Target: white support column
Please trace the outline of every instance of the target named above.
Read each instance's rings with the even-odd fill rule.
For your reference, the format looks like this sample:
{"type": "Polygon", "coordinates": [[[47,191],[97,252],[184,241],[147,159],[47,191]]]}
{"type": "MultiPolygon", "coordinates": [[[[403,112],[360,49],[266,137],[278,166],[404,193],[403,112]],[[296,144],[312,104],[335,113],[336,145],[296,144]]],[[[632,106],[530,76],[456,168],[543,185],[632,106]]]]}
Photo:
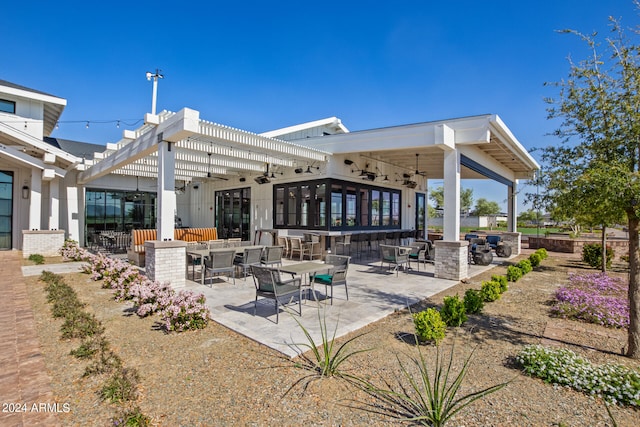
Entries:
{"type": "Polygon", "coordinates": [[[444,204],[443,233],[443,240],[448,241],[458,241],[460,232],[460,158],[458,150],[444,150],[444,204]]]}
{"type": "Polygon", "coordinates": [[[512,187],[507,186],[507,201],[508,199],[507,208],[507,230],[510,232],[517,232],[517,181],[514,181],[512,187]]]}
{"type": "Polygon", "coordinates": [[[32,168],[31,173],[29,213],[29,230],[41,230],[41,217],[42,183],[41,170],[37,168],[32,168]]]}
{"type": "Polygon", "coordinates": [[[74,185],[67,185],[66,190],[67,210],[68,238],[80,242],[80,234],[79,219],[80,219],[78,199],[79,199],[78,192],[83,190],[82,188],[74,185]]]}
{"type": "Polygon", "coordinates": [[[49,207],[48,205],[49,213],[48,222],[49,230],[59,230],[59,179],[55,178],[49,182],[49,207]]]}
{"type": "Polygon", "coordinates": [[[175,144],[164,140],[161,133],[158,137],[158,196],[159,202],[158,206],[161,210],[158,216],[158,224],[157,241],[169,241],[174,239],[175,216],[176,206],[175,183],[175,144]]]}

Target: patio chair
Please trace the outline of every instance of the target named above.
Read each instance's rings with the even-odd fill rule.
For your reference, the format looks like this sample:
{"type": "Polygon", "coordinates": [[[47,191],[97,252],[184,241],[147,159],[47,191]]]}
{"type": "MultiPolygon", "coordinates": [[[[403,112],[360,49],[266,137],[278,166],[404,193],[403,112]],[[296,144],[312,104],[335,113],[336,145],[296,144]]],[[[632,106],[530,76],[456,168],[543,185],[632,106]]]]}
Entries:
{"type": "Polygon", "coordinates": [[[409,261],[408,253],[404,251],[398,246],[384,245],[380,245],[381,259],[381,268],[383,268],[384,264],[388,264],[389,267],[393,265],[397,275],[400,268],[404,268],[406,274],[409,270],[407,269],[409,261]]]}
{"type": "Polygon", "coordinates": [[[498,257],[507,257],[511,256],[512,252],[512,247],[503,243],[501,235],[487,235],[486,238],[487,243],[495,252],[498,257]]]}
{"type": "Polygon", "coordinates": [[[284,257],[288,257],[290,252],[289,249],[289,241],[287,237],[285,236],[278,236],[277,238],[277,242],[278,246],[282,246],[283,250],[282,254],[284,257]]]}
{"type": "Polygon", "coordinates": [[[338,247],[342,247],[342,253],[343,255],[348,247],[348,252],[350,256],[351,252],[351,235],[344,235],[342,236],[338,236],[335,238],[336,254],[338,251],[338,247]]]}
{"type": "Polygon", "coordinates": [[[204,269],[202,279],[202,283],[206,282],[207,274],[208,273],[212,274],[209,277],[213,278],[215,274],[228,273],[233,277],[233,282],[235,286],[235,266],[233,262],[235,257],[235,249],[230,250],[210,252],[208,257],[204,258],[204,269]]]}
{"type": "MultiPolygon", "coordinates": [[[[195,280],[195,268],[197,267],[201,268],[202,264],[202,259],[201,257],[190,255],[188,252],[186,255],[187,263],[187,267],[191,266],[192,270],[192,280],[195,280]]],[[[187,242],[187,249],[186,247],[187,252],[190,250],[201,250],[208,249],[208,243],[191,242],[187,242]]]]}
{"type": "Polygon", "coordinates": [[[211,240],[207,241],[208,247],[208,249],[224,248],[225,247],[225,243],[224,240],[220,239],[216,240],[211,240]]]}
{"type": "Polygon", "coordinates": [[[299,256],[298,257],[301,262],[307,255],[311,260],[313,255],[312,251],[313,249],[313,244],[309,243],[303,242],[301,238],[297,237],[291,237],[290,240],[291,248],[290,246],[291,256],[292,260],[295,255],[299,256]]]}
{"type": "Polygon", "coordinates": [[[261,257],[260,264],[269,266],[276,265],[281,266],[282,262],[283,246],[269,246],[264,249],[261,257]]]}
{"type": "Polygon", "coordinates": [[[409,259],[409,266],[413,260],[417,263],[417,270],[420,271],[419,269],[420,263],[434,263],[434,257],[432,244],[429,240],[424,242],[415,242],[410,245],[412,249],[411,250],[408,255],[409,259]]]}
{"type": "Polygon", "coordinates": [[[258,297],[261,297],[274,300],[276,311],[276,325],[279,320],[279,306],[281,298],[289,298],[288,303],[292,302],[297,295],[298,300],[299,310],[299,315],[302,316],[301,309],[302,293],[301,278],[296,278],[285,280],[281,280],[280,273],[277,269],[262,266],[252,265],[251,268],[256,290],[256,294],[254,304],[254,317],[256,314],[258,297]]]}
{"type": "Polygon", "coordinates": [[[347,300],[349,300],[347,282],[346,278],[351,257],[350,256],[334,255],[327,255],[324,263],[331,264],[334,266],[327,274],[316,274],[312,276],[311,281],[325,286],[325,295],[327,295],[327,288],[331,287],[331,306],[333,302],[333,286],[340,286],[344,285],[347,300]]]}
{"type": "Polygon", "coordinates": [[[244,280],[246,281],[247,273],[251,265],[260,265],[261,261],[262,254],[263,248],[245,248],[243,254],[236,254],[234,261],[236,267],[242,268],[244,280]]]}

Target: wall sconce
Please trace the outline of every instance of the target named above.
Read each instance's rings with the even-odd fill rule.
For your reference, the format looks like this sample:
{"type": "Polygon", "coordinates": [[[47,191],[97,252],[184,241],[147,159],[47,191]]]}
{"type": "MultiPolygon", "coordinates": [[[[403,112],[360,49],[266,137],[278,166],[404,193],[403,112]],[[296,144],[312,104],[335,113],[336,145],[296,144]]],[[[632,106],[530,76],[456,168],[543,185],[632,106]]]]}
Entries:
{"type": "Polygon", "coordinates": [[[27,199],[29,198],[30,190],[28,186],[26,185],[25,184],[22,188],[22,197],[23,199],[27,199]]]}

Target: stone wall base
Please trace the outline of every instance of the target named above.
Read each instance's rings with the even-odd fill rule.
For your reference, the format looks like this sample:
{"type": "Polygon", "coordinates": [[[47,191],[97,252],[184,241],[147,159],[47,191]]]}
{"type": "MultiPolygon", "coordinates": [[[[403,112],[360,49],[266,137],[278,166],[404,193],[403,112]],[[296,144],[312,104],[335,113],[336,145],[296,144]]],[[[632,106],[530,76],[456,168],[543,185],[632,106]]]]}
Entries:
{"type": "Polygon", "coordinates": [[[159,241],[146,241],[144,245],[145,247],[145,270],[146,274],[149,279],[163,283],[169,282],[174,289],[183,288],[186,284],[186,242],[182,241],[159,241]]]}
{"type": "Polygon", "coordinates": [[[47,257],[60,256],[60,250],[64,244],[65,240],[65,230],[22,230],[23,243],[22,241],[23,258],[27,258],[33,254],[38,254],[47,257]]]}
{"type": "Polygon", "coordinates": [[[437,240],[434,242],[435,248],[435,277],[438,278],[453,280],[460,280],[468,278],[468,246],[469,242],[464,240],[460,241],[451,241],[437,240]]]}

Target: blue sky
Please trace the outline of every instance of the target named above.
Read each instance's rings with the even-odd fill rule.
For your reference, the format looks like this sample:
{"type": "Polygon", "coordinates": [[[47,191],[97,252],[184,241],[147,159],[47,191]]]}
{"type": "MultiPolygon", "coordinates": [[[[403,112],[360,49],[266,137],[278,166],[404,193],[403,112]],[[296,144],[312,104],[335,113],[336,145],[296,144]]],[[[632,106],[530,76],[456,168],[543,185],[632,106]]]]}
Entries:
{"type": "MultiPolygon", "coordinates": [[[[587,55],[586,46],[575,37],[554,32],[567,27],[587,33],[608,33],[608,15],[620,18],[625,26],[636,26],[639,18],[632,0],[584,1],[575,0],[537,1],[347,1],[225,1],[143,2],[114,0],[109,2],[65,1],[8,2],[3,4],[0,31],[3,42],[0,78],[68,99],[56,137],[102,144],[119,140],[123,128],[135,128],[151,107],[152,84],[145,79],[145,72],[161,69],[165,77],[159,84],[158,109],[178,110],[186,106],[199,110],[204,119],[256,132],[260,132],[337,115],[351,131],[489,113],[498,114],[527,149],[541,148],[558,142],[546,134],[555,128],[547,118],[543,98],[556,94],[543,84],[567,77],[569,54],[578,61],[587,55]]],[[[503,204],[507,192],[499,185],[479,185],[466,181],[462,186],[473,187],[475,199],[483,197],[503,204]]]]}

